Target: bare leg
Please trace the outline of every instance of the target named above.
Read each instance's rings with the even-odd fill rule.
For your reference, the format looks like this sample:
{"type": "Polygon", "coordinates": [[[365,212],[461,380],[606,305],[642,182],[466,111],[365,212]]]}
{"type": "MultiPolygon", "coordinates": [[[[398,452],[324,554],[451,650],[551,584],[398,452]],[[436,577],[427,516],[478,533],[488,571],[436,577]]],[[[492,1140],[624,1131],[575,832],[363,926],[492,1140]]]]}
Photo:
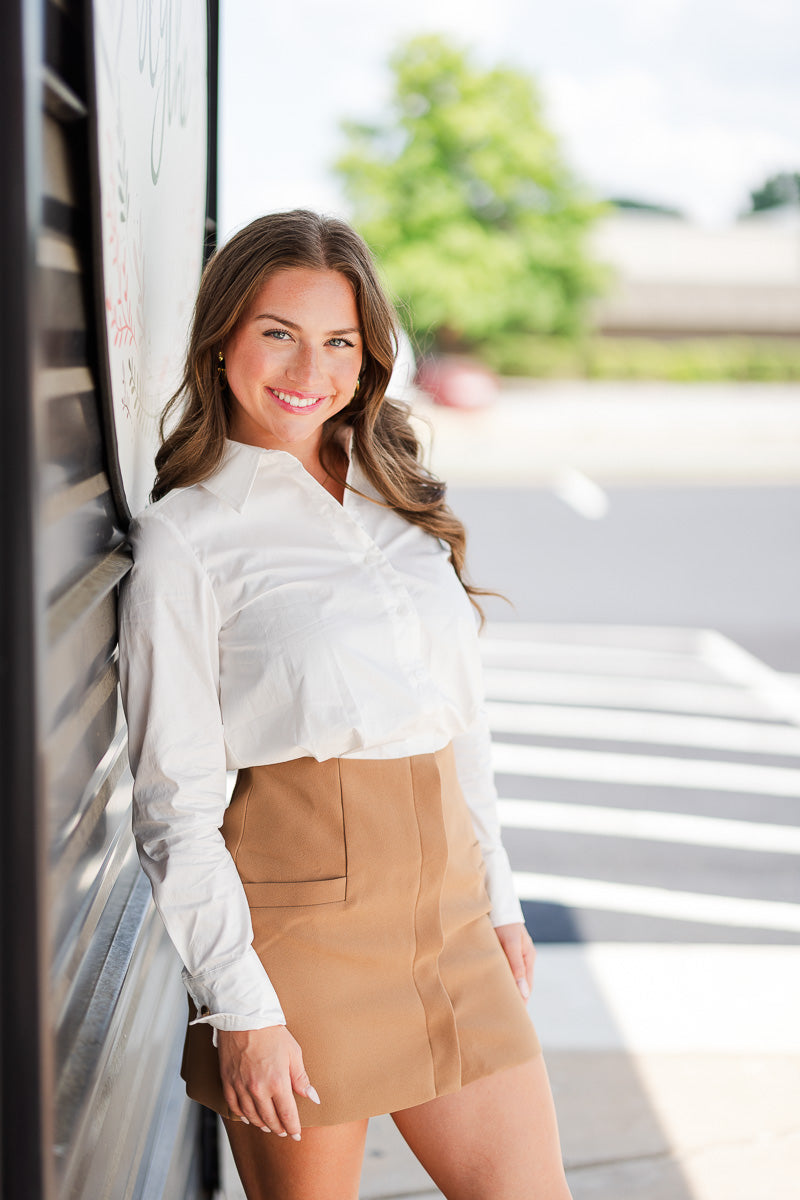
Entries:
{"type": "Polygon", "coordinates": [[[400,1133],[448,1200],[571,1200],[563,1170],[555,1112],[544,1062],[541,1055],[529,1062],[471,1083],[458,1092],[437,1098],[421,1105],[392,1114],[400,1133]]]}
{"type": "Polygon", "coordinates": [[[367,1120],[332,1126],[304,1128],[300,1143],[240,1122],[222,1119],[230,1142],[235,1162],[248,1200],[357,1200],[367,1127],[367,1120]]]}

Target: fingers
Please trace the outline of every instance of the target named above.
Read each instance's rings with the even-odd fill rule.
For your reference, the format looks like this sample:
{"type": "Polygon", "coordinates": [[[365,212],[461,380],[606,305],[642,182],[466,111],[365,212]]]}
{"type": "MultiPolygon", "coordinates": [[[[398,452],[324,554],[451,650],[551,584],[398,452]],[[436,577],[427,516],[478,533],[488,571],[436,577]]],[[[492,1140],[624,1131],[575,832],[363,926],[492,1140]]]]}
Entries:
{"type": "Polygon", "coordinates": [[[319,1098],[304,1068],[300,1047],[283,1026],[252,1031],[232,1032],[219,1035],[220,1069],[224,1095],[232,1116],[278,1136],[301,1140],[301,1128],[294,1091],[319,1104],[319,1098]]]}
{"type": "Polygon", "coordinates": [[[523,1000],[527,1001],[530,997],[533,979],[533,965],[535,953],[534,945],[523,924],[514,923],[496,927],[495,932],[506,956],[523,1000]]]}
{"type": "Polygon", "coordinates": [[[292,1069],[291,1074],[292,1087],[295,1093],[309,1099],[318,1106],[321,1102],[319,1096],[311,1082],[303,1066],[301,1057],[299,1065],[299,1070],[292,1069]]]}
{"type": "Polygon", "coordinates": [[[516,983],[525,1002],[529,999],[532,979],[529,975],[523,948],[523,940],[521,936],[509,949],[508,958],[516,983]]]}
{"type": "Polygon", "coordinates": [[[534,944],[527,931],[523,931],[523,958],[525,966],[525,976],[529,991],[529,995],[533,985],[533,980],[536,951],[534,944]]]}
{"type": "Polygon", "coordinates": [[[301,1127],[295,1101],[291,1091],[276,1083],[270,1086],[269,1082],[263,1082],[259,1080],[248,1087],[240,1087],[233,1090],[230,1098],[226,1097],[232,1115],[260,1129],[266,1133],[273,1132],[279,1137],[289,1137],[297,1141],[301,1140],[301,1127]]]}
{"type": "Polygon", "coordinates": [[[286,1136],[286,1132],[280,1120],[270,1097],[259,1095],[255,1084],[250,1090],[242,1087],[232,1092],[230,1099],[226,1091],[226,1097],[232,1117],[237,1117],[246,1124],[250,1124],[266,1133],[274,1132],[281,1136],[286,1136]]]}
{"type": "Polygon", "coordinates": [[[293,1094],[289,1091],[274,1096],[273,1100],[278,1122],[277,1132],[279,1136],[288,1136],[297,1141],[301,1141],[301,1127],[296,1104],[293,1094]]]}

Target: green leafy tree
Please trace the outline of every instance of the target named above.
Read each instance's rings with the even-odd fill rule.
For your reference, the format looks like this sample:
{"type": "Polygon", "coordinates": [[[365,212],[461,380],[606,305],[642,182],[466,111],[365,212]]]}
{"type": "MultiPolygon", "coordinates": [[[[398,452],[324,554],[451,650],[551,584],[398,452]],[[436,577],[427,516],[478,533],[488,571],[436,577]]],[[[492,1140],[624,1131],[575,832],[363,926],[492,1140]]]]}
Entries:
{"type": "Polygon", "coordinates": [[[554,334],[571,337],[581,329],[585,300],[599,290],[600,273],[583,249],[587,229],[602,207],[586,199],[562,160],[555,137],[545,126],[536,87],[527,75],[505,66],[482,71],[466,53],[438,35],[410,39],[391,58],[394,86],[388,120],[378,125],[345,122],[347,149],[336,165],[352,208],[354,222],[377,253],[394,293],[407,305],[409,322],[422,348],[433,338],[441,348],[475,347],[499,334],[554,334]]]}
{"type": "Polygon", "coordinates": [[[800,205],[800,173],[783,172],[769,177],[761,187],[751,192],[751,212],[757,212],[787,204],[800,205]]]}

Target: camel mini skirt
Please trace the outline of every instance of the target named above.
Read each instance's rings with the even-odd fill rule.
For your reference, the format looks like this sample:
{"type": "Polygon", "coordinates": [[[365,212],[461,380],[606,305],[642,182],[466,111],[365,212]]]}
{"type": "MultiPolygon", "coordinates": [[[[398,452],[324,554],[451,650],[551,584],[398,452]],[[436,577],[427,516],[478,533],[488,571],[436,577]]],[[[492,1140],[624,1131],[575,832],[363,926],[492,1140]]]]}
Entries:
{"type": "MultiPolygon", "coordinates": [[[[490,921],[482,857],[456,774],[452,746],[439,751],[398,759],[303,759],[240,769],[221,831],[244,884],[252,918],[254,946],[280,998],[289,1030],[301,1046],[306,1070],[321,1099],[321,1106],[296,1098],[302,1126],[336,1124],[414,1106],[534,1057],[541,1051],[535,1031],[490,921]]],[[[210,1025],[188,1026],[182,1068],[189,1096],[228,1118],[210,1025]]]]}

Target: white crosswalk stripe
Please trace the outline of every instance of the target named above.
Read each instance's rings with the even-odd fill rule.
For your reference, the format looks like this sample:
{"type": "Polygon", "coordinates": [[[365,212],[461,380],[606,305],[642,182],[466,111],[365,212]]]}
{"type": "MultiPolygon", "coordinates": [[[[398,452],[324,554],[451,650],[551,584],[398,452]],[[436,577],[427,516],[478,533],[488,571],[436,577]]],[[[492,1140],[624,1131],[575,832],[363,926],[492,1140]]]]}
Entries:
{"type": "Polygon", "coordinates": [[[635,677],[582,674],[576,671],[561,673],[551,670],[539,673],[533,671],[486,666],[484,673],[485,690],[489,701],[521,701],[568,705],[592,705],[596,708],[615,709],[660,710],[664,712],[713,714],[766,720],[763,700],[748,690],[734,684],[639,678],[635,677]]]}
{"type": "Polygon", "coordinates": [[[660,756],[521,745],[505,743],[499,740],[495,741],[493,758],[495,769],[507,773],[579,780],[738,792],[800,798],[800,769],[767,766],[745,763],[660,756]]]}
{"type": "Polygon", "coordinates": [[[694,927],[738,931],[738,938],[800,940],[800,872],[792,861],[800,849],[800,747],[800,692],[794,679],[782,677],[713,630],[507,625],[492,627],[484,644],[487,702],[500,795],[499,810],[521,897],[545,914],[555,906],[568,911],[579,925],[608,929],[616,918],[623,941],[625,919],[651,920],[657,935],[679,940],[694,927]],[[670,811],[672,795],[680,811],[670,811]]]}
{"type": "Polygon", "coordinates": [[[606,909],[613,912],[664,917],[706,924],[730,925],[783,931],[800,932],[800,905],[773,901],[754,900],[643,886],[613,883],[593,879],[571,878],[527,872],[514,872],[519,898],[561,902],[570,906],[606,909]]]}
{"type": "Polygon", "coordinates": [[[800,827],[655,811],[620,809],[584,804],[579,805],[505,798],[498,805],[501,822],[507,828],[546,830],[681,844],[735,849],[765,853],[800,853],[800,827]]]}
{"type": "Polygon", "coordinates": [[[492,701],[487,706],[492,729],[498,734],[521,733],[686,746],[800,757],[800,729],[777,723],[726,719],[696,715],[679,715],[627,710],[605,710],[578,706],[567,707],[534,703],[508,703],[492,701]]]}

